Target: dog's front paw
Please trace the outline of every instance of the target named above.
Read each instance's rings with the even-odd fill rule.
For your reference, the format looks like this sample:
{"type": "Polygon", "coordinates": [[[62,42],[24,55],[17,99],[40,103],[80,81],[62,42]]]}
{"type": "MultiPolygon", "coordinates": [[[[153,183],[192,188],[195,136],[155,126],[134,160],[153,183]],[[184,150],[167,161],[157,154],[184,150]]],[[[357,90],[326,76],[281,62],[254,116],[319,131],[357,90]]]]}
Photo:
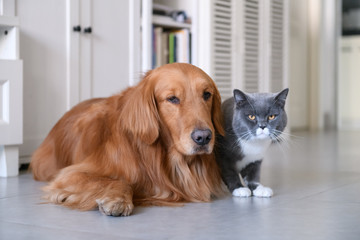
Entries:
{"type": "Polygon", "coordinates": [[[256,197],[264,197],[266,198],[271,197],[273,196],[273,192],[271,188],[265,187],[261,185],[260,185],[253,191],[253,195],[256,197]]]}
{"type": "Polygon", "coordinates": [[[132,202],[131,201],[127,201],[122,198],[117,198],[111,199],[107,197],[99,199],[96,200],[100,211],[101,212],[106,215],[111,216],[128,216],[132,213],[134,206],[132,202]]]}
{"type": "Polygon", "coordinates": [[[250,197],[251,195],[251,190],[249,188],[245,187],[241,187],[239,188],[238,188],[234,190],[233,189],[232,195],[236,197],[250,197]]]}

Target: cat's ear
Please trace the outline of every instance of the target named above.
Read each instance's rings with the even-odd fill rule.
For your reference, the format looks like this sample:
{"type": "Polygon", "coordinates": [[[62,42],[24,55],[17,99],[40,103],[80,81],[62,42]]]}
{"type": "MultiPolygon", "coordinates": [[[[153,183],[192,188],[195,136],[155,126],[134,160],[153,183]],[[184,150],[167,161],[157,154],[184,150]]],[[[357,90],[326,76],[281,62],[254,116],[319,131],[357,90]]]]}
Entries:
{"type": "Polygon", "coordinates": [[[234,95],[234,97],[236,104],[241,104],[247,101],[247,97],[245,93],[237,89],[234,89],[233,93],[234,95]]]}
{"type": "Polygon", "coordinates": [[[283,90],[275,96],[275,102],[282,107],[286,106],[285,105],[285,103],[289,90],[288,88],[287,88],[283,90]]]}

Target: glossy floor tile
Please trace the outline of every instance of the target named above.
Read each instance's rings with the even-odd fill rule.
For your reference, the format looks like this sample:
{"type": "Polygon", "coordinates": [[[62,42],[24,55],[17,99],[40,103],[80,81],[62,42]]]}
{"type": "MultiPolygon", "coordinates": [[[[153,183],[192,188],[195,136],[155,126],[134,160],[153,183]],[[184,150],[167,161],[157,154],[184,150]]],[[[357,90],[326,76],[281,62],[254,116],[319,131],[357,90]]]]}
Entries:
{"type": "Polygon", "coordinates": [[[262,170],[262,183],[272,188],[275,194],[273,198],[268,199],[254,198],[234,198],[230,196],[210,203],[187,204],[183,207],[158,207],[136,208],[131,217],[107,217],[96,211],[80,212],[49,204],[41,204],[41,188],[44,183],[34,181],[29,173],[22,173],[19,177],[9,178],[0,178],[0,239],[158,239],[327,239],[360,239],[360,132],[334,132],[314,133],[300,132],[289,135],[289,140],[280,146],[272,146],[265,159],[262,170]]]}

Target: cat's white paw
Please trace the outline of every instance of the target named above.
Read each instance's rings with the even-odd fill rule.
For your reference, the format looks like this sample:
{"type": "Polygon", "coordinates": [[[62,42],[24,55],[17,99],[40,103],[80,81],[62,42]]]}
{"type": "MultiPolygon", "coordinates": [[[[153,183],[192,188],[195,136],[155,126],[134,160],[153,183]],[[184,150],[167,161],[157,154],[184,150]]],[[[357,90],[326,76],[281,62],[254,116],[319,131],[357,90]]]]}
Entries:
{"type": "Polygon", "coordinates": [[[251,190],[249,188],[245,187],[241,187],[239,188],[238,188],[234,190],[233,189],[232,195],[236,197],[250,197],[251,195],[251,190]]]}
{"type": "Polygon", "coordinates": [[[261,185],[260,185],[253,191],[253,195],[256,197],[271,197],[273,196],[273,192],[271,188],[265,187],[261,185]]]}

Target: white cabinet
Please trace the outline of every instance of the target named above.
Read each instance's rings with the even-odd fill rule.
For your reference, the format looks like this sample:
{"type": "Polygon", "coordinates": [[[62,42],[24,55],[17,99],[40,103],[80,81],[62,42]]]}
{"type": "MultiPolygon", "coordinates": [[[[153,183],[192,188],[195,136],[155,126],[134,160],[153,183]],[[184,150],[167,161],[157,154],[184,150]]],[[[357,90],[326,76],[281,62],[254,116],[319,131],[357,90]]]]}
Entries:
{"type": "MultiPolygon", "coordinates": [[[[3,5],[0,17],[0,177],[14,176],[18,175],[19,161],[19,145],[22,144],[23,138],[23,111],[22,92],[23,88],[22,75],[22,62],[19,58],[19,50],[18,46],[19,40],[19,19],[12,14],[8,12],[8,5],[3,5]]],[[[5,3],[10,4],[11,0],[5,3]]],[[[0,2],[3,4],[6,2],[0,2]]]]}
{"type": "Polygon", "coordinates": [[[20,147],[21,163],[29,162],[31,154],[40,144],[54,125],[64,113],[77,103],[88,98],[110,96],[137,82],[140,76],[139,52],[140,40],[140,0],[22,0],[17,2],[16,9],[21,21],[20,43],[21,57],[24,62],[24,144],[20,147]],[[80,25],[81,31],[73,30],[80,25]]]}
{"type": "Polygon", "coordinates": [[[18,174],[19,160],[19,145],[22,144],[23,139],[23,135],[22,128],[23,130],[22,105],[23,107],[22,98],[22,60],[0,60],[0,177],[11,176],[15,176],[18,174]]]}
{"type": "Polygon", "coordinates": [[[1,145],[7,145],[22,144],[22,60],[0,60],[0,97],[1,101],[0,108],[0,141],[1,145]]]}

